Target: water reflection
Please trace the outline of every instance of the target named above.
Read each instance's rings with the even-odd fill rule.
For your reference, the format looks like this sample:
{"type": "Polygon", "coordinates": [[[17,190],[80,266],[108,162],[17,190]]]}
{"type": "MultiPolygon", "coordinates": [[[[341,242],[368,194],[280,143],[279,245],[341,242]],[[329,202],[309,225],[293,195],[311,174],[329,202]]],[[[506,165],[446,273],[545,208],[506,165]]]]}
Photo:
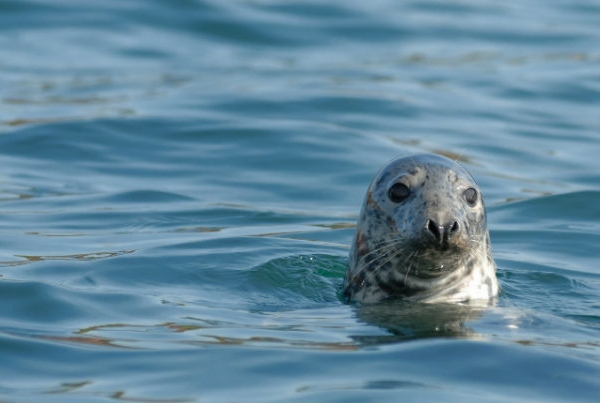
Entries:
{"type": "Polygon", "coordinates": [[[380,344],[415,339],[437,337],[477,338],[478,334],[468,326],[468,322],[473,321],[481,317],[488,307],[480,305],[454,304],[432,304],[401,301],[391,301],[383,303],[370,305],[361,305],[356,307],[356,314],[358,319],[368,324],[382,328],[390,332],[390,335],[366,336],[354,336],[353,339],[363,344],[380,344]]]}

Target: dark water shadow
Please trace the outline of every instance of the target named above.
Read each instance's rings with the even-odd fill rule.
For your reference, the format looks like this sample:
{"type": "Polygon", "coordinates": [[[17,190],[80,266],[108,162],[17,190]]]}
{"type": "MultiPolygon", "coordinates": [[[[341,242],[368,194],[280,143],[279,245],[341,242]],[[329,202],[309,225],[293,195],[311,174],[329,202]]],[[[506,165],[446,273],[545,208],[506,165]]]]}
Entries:
{"type": "Polygon", "coordinates": [[[356,315],[358,319],[370,325],[376,326],[387,331],[389,335],[367,335],[353,336],[354,340],[364,345],[384,344],[410,340],[439,337],[444,338],[477,338],[478,334],[468,326],[468,322],[479,319],[485,312],[488,306],[477,305],[447,304],[436,304],[418,303],[403,301],[391,301],[378,304],[356,306],[356,315]]]}

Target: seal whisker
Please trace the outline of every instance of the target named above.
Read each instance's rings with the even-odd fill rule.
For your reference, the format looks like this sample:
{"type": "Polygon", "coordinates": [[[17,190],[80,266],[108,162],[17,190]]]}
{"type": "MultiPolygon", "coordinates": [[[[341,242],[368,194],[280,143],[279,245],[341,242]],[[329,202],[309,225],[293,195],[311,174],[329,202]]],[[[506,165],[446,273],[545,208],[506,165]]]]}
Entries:
{"type": "Polygon", "coordinates": [[[402,250],[395,250],[393,245],[388,247],[376,249],[375,251],[381,253],[376,256],[371,260],[371,264],[376,262],[378,263],[373,270],[371,270],[369,274],[373,275],[382,267],[398,255],[402,253],[402,250]]]}
{"type": "Polygon", "coordinates": [[[386,245],[375,249],[365,256],[363,262],[366,266],[370,265],[383,257],[385,257],[396,249],[396,244],[386,245]],[[369,257],[369,259],[366,258],[369,257]]]}
{"type": "MultiPolygon", "coordinates": [[[[377,258],[372,260],[372,263],[377,262],[377,265],[368,272],[365,278],[371,280],[376,280],[376,276],[378,272],[390,262],[394,259],[398,257],[403,255],[404,250],[402,249],[395,250],[395,248],[387,247],[385,252],[381,253],[377,258]]],[[[379,248],[378,251],[384,248],[379,248]]]]}
{"type": "Polygon", "coordinates": [[[376,248],[371,251],[366,256],[373,255],[374,258],[370,260],[364,260],[364,263],[368,265],[374,261],[380,256],[376,255],[379,253],[387,253],[388,250],[393,250],[397,248],[403,244],[401,242],[404,238],[400,236],[387,240],[378,243],[376,248]]]}
{"type": "Polygon", "coordinates": [[[412,267],[412,263],[413,259],[417,254],[418,252],[416,251],[412,251],[408,256],[408,264],[404,278],[404,284],[407,285],[408,285],[408,278],[410,271],[412,267]]]}

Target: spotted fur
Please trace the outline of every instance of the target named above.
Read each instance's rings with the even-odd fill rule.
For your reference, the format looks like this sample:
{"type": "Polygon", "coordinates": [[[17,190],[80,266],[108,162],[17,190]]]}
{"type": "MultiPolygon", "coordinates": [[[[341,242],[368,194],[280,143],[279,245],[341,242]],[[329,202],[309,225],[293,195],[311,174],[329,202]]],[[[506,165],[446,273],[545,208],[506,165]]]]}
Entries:
{"type": "Polygon", "coordinates": [[[465,302],[475,300],[489,300],[499,292],[495,266],[492,256],[485,209],[480,190],[471,175],[462,167],[450,159],[435,154],[421,154],[393,160],[378,173],[369,186],[357,225],[356,235],[351,247],[349,263],[344,282],[344,293],[349,299],[365,303],[371,303],[393,298],[416,300],[426,302],[465,302]],[[400,183],[411,191],[405,200],[394,202],[389,194],[391,186],[400,183]],[[465,192],[468,189],[475,189],[477,193],[476,203],[471,206],[465,192]]]}

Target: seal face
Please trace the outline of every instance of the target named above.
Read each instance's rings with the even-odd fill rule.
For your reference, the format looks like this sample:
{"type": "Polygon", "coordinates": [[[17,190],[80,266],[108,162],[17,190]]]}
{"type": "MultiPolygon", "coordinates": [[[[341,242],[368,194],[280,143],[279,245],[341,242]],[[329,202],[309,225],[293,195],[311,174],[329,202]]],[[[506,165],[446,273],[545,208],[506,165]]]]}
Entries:
{"type": "Polygon", "coordinates": [[[412,156],[397,158],[381,169],[369,186],[357,225],[356,235],[351,247],[349,264],[344,281],[344,294],[347,298],[364,303],[371,303],[393,298],[432,302],[466,302],[474,300],[489,300],[499,292],[495,266],[492,256],[484,204],[480,189],[470,174],[462,167],[450,159],[435,154],[420,154],[412,156]]]}

